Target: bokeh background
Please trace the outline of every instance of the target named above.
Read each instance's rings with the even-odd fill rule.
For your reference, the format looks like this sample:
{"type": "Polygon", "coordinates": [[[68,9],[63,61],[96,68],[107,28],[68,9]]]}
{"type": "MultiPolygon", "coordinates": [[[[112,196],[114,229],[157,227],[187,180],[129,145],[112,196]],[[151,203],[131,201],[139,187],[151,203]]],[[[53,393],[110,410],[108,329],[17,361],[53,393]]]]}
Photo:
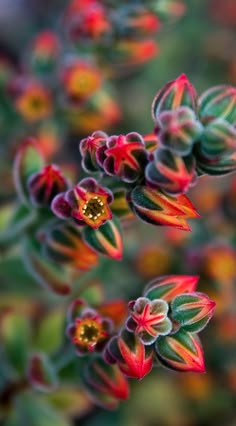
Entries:
{"type": "MultiPolygon", "coordinates": [[[[215,316],[202,336],[207,374],[175,373],[156,368],[140,382],[131,381],[131,398],[112,412],[95,407],[83,393],[80,385],[79,366],[73,365],[73,370],[62,370],[62,385],[54,393],[46,395],[36,391],[30,400],[29,394],[23,391],[18,393],[10,416],[6,421],[6,407],[1,406],[0,424],[10,426],[64,426],[69,425],[92,426],[236,426],[236,194],[236,178],[231,175],[223,178],[202,177],[190,193],[190,197],[202,218],[191,222],[192,233],[163,228],[159,229],[128,220],[124,221],[125,247],[124,261],[120,262],[105,259],[96,270],[90,271],[84,279],[92,282],[95,289],[104,286],[106,299],[121,298],[128,300],[139,296],[145,284],[155,276],[173,273],[200,275],[199,289],[207,293],[217,303],[215,316]]],[[[108,93],[120,107],[119,119],[110,125],[109,133],[121,133],[135,130],[144,133],[151,133],[153,125],[150,112],[151,100],[162,85],[184,72],[200,93],[211,86],[224,83],[236,85],[236,0],[186,0],[186,10],[184,16],[174,22],[166,23],[156,37],[159,48],[159,54],[147,63],[108,74],[108,93]]],[[[0,313],[10,309],[22,323],[22,328],[9,325],[9,330],[24,335],[19,338],[26,351],[30,345],[52,354],[60,341],[63,330],[63,319],[66,307],[77,294],[80,280],[74,285],[72,294],[64,299],[46,292],[25,269],[20,259],[21,247],[16,245],[9,253],[1,253],[0,274],[0,313]]],[[[68,2],[57,0],[0,0],[0,57],[8,58],[13,68],[18,69],[32,37],[39,31],[46,28],[54,28],[58,11],[68,2]]],[[[0,199],[1,205],[0,226],[4,230],[7,215],[14,207],[15,197],[11,172],[12,159],[18,143],[18,136],[15,131],[9,135],[4,126],[5,103],[0,101],[0,142],[1,168],[0,199]]],[[[66,159],[68,168],[76,168],[75,173],[80,173],[78,146],[79,139],[91,131],[87,122],[86,129],[73,131],[63,139],[59,130],[60,147],[52,150],[51,157],[60,163],[66,159]]],[[[4,364],[0,362],[0,391],[8,377],[14,377],[11,364],[11,354],[6,361],[6,354],[1,346],[0,357],[4,357],[4,364]]]]}

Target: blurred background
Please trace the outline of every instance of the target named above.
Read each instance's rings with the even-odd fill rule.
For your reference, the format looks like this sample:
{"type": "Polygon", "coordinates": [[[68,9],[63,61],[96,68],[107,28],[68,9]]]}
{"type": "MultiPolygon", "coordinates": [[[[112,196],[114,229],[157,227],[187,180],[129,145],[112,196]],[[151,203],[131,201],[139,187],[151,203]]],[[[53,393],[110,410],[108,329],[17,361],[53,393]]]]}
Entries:
{"type": "MultiPolygon", "coordinates": [[[[81,175],[78,141],[98,128],[114,134],[136,131],[147,134],[152,132],[153,126],[150,109],[154,95],[168,81],[184,72],[200,94],[210,86],[224,84],[236,85],[236,0],[186,0],[184,13],[162,22],[160,30],[152,37],[157,43],[155,53],[143,63],[137,59],[142,56],[139,49],[132,57],[112,55],[109,49],[101,52],[100,45],[94,51],[90,42],[85,38],[79,43],[75,40],[76,52],[96,68],[92,78],[103,78],[103,83],[95,97],[77,108],[68,95],[68,83],[62,74],[75,57],[67,38],[64,46],[66,59],[59,59],[59,66],[54,68],[53,58],[49,75],[38,66],[38,50],[32,42],[38,32],[48,29],[58,32],[69,31],[60,13],[68,6],[69,1],[57,0],[0,0],[0,207],[0,227],[3,231],[7,218],[15,205],[15,194],[11,170],[12,160],[19,144],[29,133],[41,139],[43,152],[49,161],[60,163],[74,178],[81,175]],[[50,86],[54,100],[54,112],[42,120],[38,122],[27,103],[18,102],[27,91],[32,70],[45,84],[50,86]],[[58,87],[61,83],[64,92],[58,94],[58,87]],[[56,75],[59,82],[53,84],[56,75]]],[[[202,177],[188,195],[202,217],[191,222],[192,233],[165,228],[154,228],[128,218],[123,220],[125,242],[123,262],[104,259],[98,268],[88,272],[83,280],[90,282],[99,301],[101,287],[107,299],[121,298],[127,301],[139,296],[147,282],[159,275],[182,274],[200,275],[199,290],[205,292],[217,303],[215,316],[202,336],[207,374],[178,373],[156,368],[140,382],[132,380],[130,401],[122,402],[115,411],[110,412],[93,405],[81,388],[78,365],[74,361],[69,368],[61,368],[61,386],[49,395],[38,391],[26,392],[23,385],[15,394],[13,404],[0,398],[0,424],[6,426],[195,426],[236,426],[236,179],[234,175],[220,178],[202,177]]],[[[13,381],[18,375],[17,364],[24,353],[33,348],[53,354],[61,344],[66,307],[77,294],[80,281],[78,276],[71,295],[62,299],[40,287],[26,270],[20,258],[21,247],[17,245],[8,252],[1,251],[0,272],[0,319],[2,342],[0,349],[0,395],[8,380],[13,381]]],[[[58,51],[55,43],[52,52],[58,51]]]]}

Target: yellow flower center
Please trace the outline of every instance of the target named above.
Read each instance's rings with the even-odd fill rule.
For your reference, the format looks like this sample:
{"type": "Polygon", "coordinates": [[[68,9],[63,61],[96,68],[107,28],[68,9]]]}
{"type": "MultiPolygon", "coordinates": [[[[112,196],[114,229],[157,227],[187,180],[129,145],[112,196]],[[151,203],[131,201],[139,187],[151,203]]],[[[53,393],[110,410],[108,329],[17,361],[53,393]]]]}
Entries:
{"type": "Polygon", "coordinates": [[[82,211],[83,211],[83,215],[87,217],[93,221],[95,221],[105,212],[104,209],[104,204],[101,199],[97,196],[95,196],[84,204],[82,211]]]}
{"type": "Polygon", "coordinates": [[[102,334],[101,326],[96,320],[90,319],[86,319],[81,321],[81,323],[77,324],[77,326],[75,336],[75,342],[79,344],[85,345],[95,345],[99,340],[102,336],[101,332],[102,334]]]}

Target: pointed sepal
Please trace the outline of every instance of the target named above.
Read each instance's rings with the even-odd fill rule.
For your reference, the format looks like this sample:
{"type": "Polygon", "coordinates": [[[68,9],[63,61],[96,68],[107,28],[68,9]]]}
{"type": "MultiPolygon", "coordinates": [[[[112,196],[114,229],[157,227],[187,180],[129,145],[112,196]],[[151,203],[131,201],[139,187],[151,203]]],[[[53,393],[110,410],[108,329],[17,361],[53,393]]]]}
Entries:
{"type": "Polygon", "coordinates": [[[151,300],[158,299],[162,299],[169,303],[175,298],[183,293],[187,293],[194,292],[196,288],[199,278],[198,276],[178,275],[169,275],[165,276],[159,277],[155,279],[148,283],[144,291],[144,296],[151,300]]]}
{"type": "Polygon", "coordinates": [[[202,94],[199,99],[199,115],[202,122],[206,123],[216,118],[220,118],[225,120],[229,123],[233,125],[236,123],[236,88],[231,86],[223,85],[219,85],[221,86],[216,86],[209,89],[202,94]]]}
{"type": "Polygon", "coordinates": [[[210,299],[207,295],[199,292],[192,292],[179,295],[173,300],[171,304],[172,314],[173,319],[179,322],[183,328],[187,331],[194,333],[200,332],[207,324],[214,314],[215,302],[210,299]]]}
{"type": "Polygon", "coordinates": [[[28,179],[35,173],[40,171],[44,164],[44,160],[35,140],[29,138],[21,145],[16,155],[13,168],[14,183],[19,197],[22,203],[28,204],[30,196],[28,186],[28,179]]]}
{"type": "Polygon", "coordinates": [[[33,238],[25,238],[23,245],[23,258],[26,268],[29,272],[35,279],[38,283],[47,289],[59,295],[64,296],[69,294],[71,290],[71,283],[70,285],[71,278],[66,272],[64,268],[59,265],[49,261],[42,256],[42,248],[38,241],[33,238]]]}
{"type": "Polygon", "coordinates": [[[195,113],[191,109],[187,107],[181,106],[174,110],[161,112],[158,117],[155,124],[155,132],[161,145],[165,148],[169,149],[174,153],[178,155],[183,156],[190,154],[192,150],[193,145],[197,140],[202,133],[203,127],[197,119],[195,113]]]}
{"type": "Polygon", "coordinates": [[[57,386],[58,382],[56,372],[53,365],[45,354],[39,353],[32,353],[29,358],[28,363],[27,370],[27,374],[30,385],[35,389],[44,392],[50,392],[54,390],[57,386]]]}
{"type": "Polygon", "coordinates": [[[197,107],[197,94],[194,88],[184,74],[182,74],[176,79],[168,83],[158,92],[153,101],[152,106],[152,116],[155,121],[161,111],[169,110],[173,110],[181,106],[187,106],[196,111],[197,107]]]}
{"type": "Polygon", "coordinates": [[[183,193],[188,191],[190,187],[196,183],[196,174],[195,170],[196,164],[195,159],[193,155],[188,155],[183,157],[179,155],[175,154],[168,149],[164,148],[158,148],[154,154],[154,160],[150,162],[147,166],[145,170],[145,174],[146,180],[151,186],[160,188],[171,194],[178,194],[183,193]]]}
{"type": "Polygon", "coordinates": [[[68,189],[69,184],[68,184],[67,180],[63,175],[61,171],[58,166],[52,165],[47,165],[37,172],[31,175],[27,183],[28,191],[30,195],[31,202],[36,206],[44,207],[49,207],[54,197],[58,194],[68,189]]]}
{"type": "Polygon", "coordinates": [[[155,352],[157,357],[161,364],[173,370],[185,372],[196,372],[201,373],[205,372],[205,367],[203,353],[200,341],[197,335],[193,335],[181,328],[177,333],[167,336],[162,336],[156,341],[155,346],[155,352]]]}
{"type": "Polygon", "coordinates": [[[126,378],[120,370],[117,365],[109,365],[101,358],[96,357],[88,363],[82,373],[82,381],[85,389],[93,401],[104,408],[108,409],[112,409],[116,408],[120,400],[126,400],[129,395],[129,387],[128,382],[126,378]]]}
{"type": "Polygon", "coordinates": [[[218,119],[213,121],[212,121],[206,126],[199,142],[198,147],[202,157],[205,157],[207,162],[222,159],[226,156],[233,154],[236,150],[236,129],[226,121],[222,119],[218,119]]]}
{"type": "Polygon", "coordinates": [[[141,379],[151,371],[153,362],[152,358],[153,352],[151,346],[145,346],[141,341],[138,336],[133,333],[126,330],[122,330],[119,336],[115,336],[108,344],[105,350],[105,354],[104,355],[107,362],[112,363],[117,363],[120,369],[126,376],[134,378],[141,379]]]}
{"type": "Polygon", "coordinates": [[[97,264],[98,260],[97,253],[88,246],[83,240],[79,228],[71,223],[60,222],[56,220],[53,220],[44,228],[38,231],[38,237],[42,244],[42,251],[46,258],[60,264],[68,265],[76,269],[85,270],[89,270],[97,264]]]}
{"type": "Polygon", "coordinates": [[[130,204],[133,211],[139,218],[148,223],[161,226],[169,226],[188,231],[192,230],[185,219],[190,218],[198,218],[199,216],[189,199],[184,195],[179,195],[175,197],[170,196],[159,190],[150,188],[147,186],[136,186],[132,191],[130,197],[130,204]]]}
{"type": "Polygon", "coordinates": [[[108,221],[103,225],[101,225],[98,229],[94,229],[88,226],[84,228],[83,233],[83,237],[85,242],[94,250],[99,253],[112,258],[119,260],[122,258],[123,244],[122,240],[121,229],[118,220],[113,218],[113,219],[108,221]]]}

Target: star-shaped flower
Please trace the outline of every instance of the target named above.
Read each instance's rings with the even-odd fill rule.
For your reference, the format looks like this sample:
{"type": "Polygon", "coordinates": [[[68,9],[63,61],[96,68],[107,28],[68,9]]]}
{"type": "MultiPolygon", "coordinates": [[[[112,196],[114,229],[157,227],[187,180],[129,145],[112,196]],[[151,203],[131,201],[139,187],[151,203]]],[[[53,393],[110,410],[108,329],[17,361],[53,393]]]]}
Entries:
{"type": "Polygon", "coordinates": [[[127,321],[126,326],[129,331],[133,332],[138,335],[142,342],[146,345],[150,345],[155,342],[159,335],[165,335],[169,334],[172,328],[172,324],[170,320],[167,316],[168,310],[168,304],[163,300],[159,299],[155,299],[151,301],[147,298],[141,297],[136,300],[129,302],[130,316],[127,321]]]}

